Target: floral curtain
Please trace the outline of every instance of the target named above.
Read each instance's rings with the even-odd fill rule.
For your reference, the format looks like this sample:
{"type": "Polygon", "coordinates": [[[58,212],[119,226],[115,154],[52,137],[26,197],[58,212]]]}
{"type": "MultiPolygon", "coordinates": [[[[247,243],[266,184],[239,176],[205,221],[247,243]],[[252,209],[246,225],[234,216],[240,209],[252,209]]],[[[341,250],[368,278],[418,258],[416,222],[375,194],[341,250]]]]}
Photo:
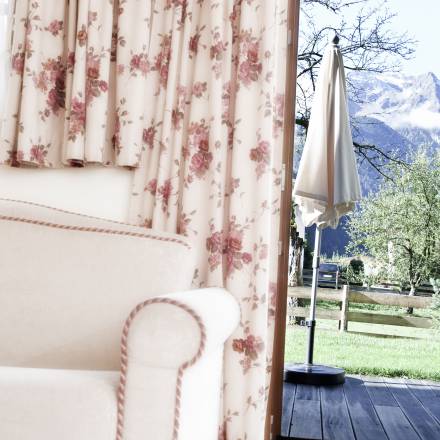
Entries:
{"type": "MultiPolygon", "coordinates": [[[[131,220],[149,227],[178,232],[191,238],[199,249],[197,270],[194,281],[196,286],[224,285],[239,301],[242,314],[240,327],[227,344],[225,356],[223,415],[219,435],[219,440],[263,440],[271,366],[277,272],[283,126],[286,49],[287,40],[286,29],[287,0],[185,1],[157,2],[151,25],[151,36],[146,57],[136,60],[136,67],[144,61],[148,67],[146,77],[147,88],[152,91],[145,107],[145,136],[139,166],[134,172],[134,184],[131,207],[131,220]]],[[[132,13],[124,4],[124,13],[132,13]]]]}
{"type": "Polygon", "coordinates": [[[149,22],[153,14],[154,0],[73,0],[10,0],[12,11],[10,58],[10,74],[0,140],[0,162],[15,166],[24,165],[44,167],[79,166],[89,163],[136,167],[144,144],[144,110],[153,91],[147,88],[146,76],[149,71],[161,69],[161,60],[153,60],[153,66],[147,58],[150,36],[149,22]]]}
{"type": "Polygon", "coordinates": [[[1,116],[3,112],[4,108],[5,100],[4,98],[6,89],[7,79],[9,70],[8,55],[7,33],[9,21],[11,15],[9,9],[9,4],[8,0],[0,0],[0,131],[1,129],[1,116]]]}
{"type": "Polygon", "coordinates": [[[11,74],[0,147],[0,163],[54,167],[92,163],[134,167],[134,183],[131,199],[130,218],[133,223],[189,236],[199,250],[194,286],[225,286],[239,301],[242,313],[241,324],[226,346],[222,412],[219,440],[263,440],[272,358],[277,272],[279,219],[282,173],[283,120],[287,31],[287,0],[86,0],[46,2],[42,0],[14,0],[15,14],[12,24],[11,74]]]}

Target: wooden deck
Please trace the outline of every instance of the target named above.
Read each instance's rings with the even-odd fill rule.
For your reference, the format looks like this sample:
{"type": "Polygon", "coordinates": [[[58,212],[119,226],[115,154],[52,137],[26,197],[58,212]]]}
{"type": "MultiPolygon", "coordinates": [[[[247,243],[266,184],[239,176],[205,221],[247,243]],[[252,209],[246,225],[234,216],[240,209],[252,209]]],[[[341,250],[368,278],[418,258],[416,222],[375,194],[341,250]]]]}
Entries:
{"type": "Polygon", "coordinates": [[[329,387],[319,387],[284,383],[282,430],[281,440],[293,439],[322,440],[440,440],[440,383],[396,379],[357,377],[349,376],[344,385],[329,387]]]}

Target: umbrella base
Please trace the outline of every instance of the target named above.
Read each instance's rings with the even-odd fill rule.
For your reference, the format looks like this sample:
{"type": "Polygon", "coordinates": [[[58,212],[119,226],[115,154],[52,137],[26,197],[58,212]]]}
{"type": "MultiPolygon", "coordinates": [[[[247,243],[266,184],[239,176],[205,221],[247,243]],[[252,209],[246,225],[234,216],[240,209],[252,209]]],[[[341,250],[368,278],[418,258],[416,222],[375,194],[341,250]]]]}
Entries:
{"type": "Polygon", "coordinates": [[[284,372],[284,381],[290,383],[314,385],[320,386],[321,385],[334,385],[343,384],[345,381],[345,372],[343,369],[321,365],[291,364],[286,364],[284,372]]]}

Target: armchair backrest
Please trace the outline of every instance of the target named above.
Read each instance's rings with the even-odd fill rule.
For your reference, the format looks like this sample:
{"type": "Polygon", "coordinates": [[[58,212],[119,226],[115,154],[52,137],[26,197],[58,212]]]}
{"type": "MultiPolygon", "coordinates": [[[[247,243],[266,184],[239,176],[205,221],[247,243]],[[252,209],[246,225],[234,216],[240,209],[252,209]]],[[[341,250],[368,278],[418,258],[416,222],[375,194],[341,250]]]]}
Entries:
{"type": "Polygon", "coordinates": [[[120,361],[120,338],[125,319],[136,305],[150,297],[191,288],[195,264],[191,245],[184,237],[102,219],[94,218],[29,203],[0,199],[0,365],[34,367],[87,369],[118,369],[120,361]]]}

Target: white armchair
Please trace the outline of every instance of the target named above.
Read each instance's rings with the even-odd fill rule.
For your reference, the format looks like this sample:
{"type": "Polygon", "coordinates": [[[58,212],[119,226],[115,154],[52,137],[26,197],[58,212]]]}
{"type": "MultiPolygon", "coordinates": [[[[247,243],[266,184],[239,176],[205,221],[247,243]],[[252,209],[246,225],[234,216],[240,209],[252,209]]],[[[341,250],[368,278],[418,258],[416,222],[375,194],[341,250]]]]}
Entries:
{"type": "Polygon", "coordinates": [[[239,308],[234,299],[222,288],[190,290],[194,267],[194,257],[190,243],[182,237],[25,203],[0,199],[0,438],[10,440],[209,440],[217,438],[224,342],[234,330],[239,320],[239,308]]]}

